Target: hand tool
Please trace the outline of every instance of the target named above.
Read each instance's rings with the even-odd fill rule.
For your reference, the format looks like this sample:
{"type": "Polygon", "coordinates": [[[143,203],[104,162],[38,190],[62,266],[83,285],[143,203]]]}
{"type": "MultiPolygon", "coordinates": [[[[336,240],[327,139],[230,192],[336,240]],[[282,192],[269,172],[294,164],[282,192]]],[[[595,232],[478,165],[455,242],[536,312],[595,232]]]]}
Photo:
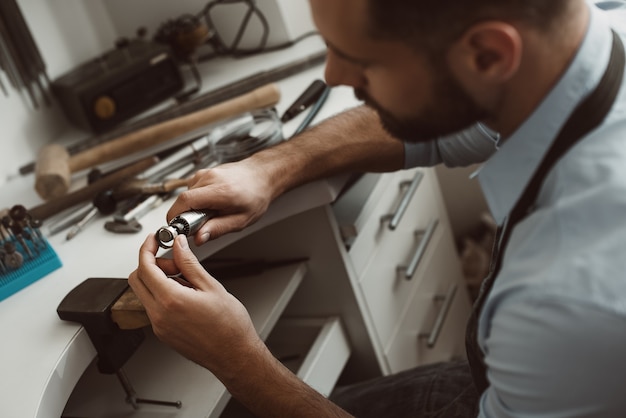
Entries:
{"type": "Polygon", "coordinates": [[[136,233],[142,231],[142,226],[138,220],[144,215],[161,204],[164,200],[163,196],[159,194],[154,194],[146,197],[142,196],[142,199],[136,205],[125,212],[114,216],[113,221],[107,221],[104,226],[106,230],[116,233],[136,233]]]}
{"type": "Polygon", "coordinates": [[[47,229],[47,235],[52,236],[70,227],[75,224],[81,219],[90,211],[93,206],[91,202],[76,208],[72,208],[70,213],[63,214],[61,219],[57,219],[50,223],[47,229]]]}
{"type": "Polygon", "coordinates": [[[295,131],[293,135],[294,136],[300,133],[308,127],[316,116],[328,97],[330,91],[330,87],[325,86],[318,97],[315,103],[308,114],[295,131]]]}
{"type": "MultiPolygon", "coordinates": [[[[262,71],[214,90],[199,95],[191,99],[145,117],[120,125],[109,132],[86,138],[68,146],[69,155],[74,155],[131,132],[202,109],[232,98],[269,83],[273,83],[323,63],[326,57],[326,51],[321,51],[270,70],[262,71]]],[[[34,172],[36,162],[31,162],[19,168],[19,174],[24,175],[34,172]]]]}
{"type": "Polygon", "coordinates": [[[124,187],[124,190],[129,190],[137,194],[144,194],[148,195],[169,193],[175,190],[183,187],[187,187],[189,179],[187,178],[182,178],[180,179],[171,179],[165,180],[155,183],[140,184],[136,185],[131,184],[124,187]]]}
{"type": "Polygon", "coordinates": [[[73,192],[52,199],[28,210],[32,218],[43,221],[51,216],[81,203],[93,199],[97,194],[114,188],[124,181],[147,169],[159,160],[155,157],[148,157],[105,176],[91,184],[73,192]]]}
{"type": "Polygon", "coordinates": [[[138,398],[127,377],[123,370],[123,366],[135,352],[145,338],[142,328],[150,324],[145,310],[128,285],[127,280],[112,278],[89,278],[77,286],[65,296],[57,308],[57,315],[63,320],[80,323],[85,329],[97,352],[97,367],[101,374],[116,374],[133,408],[137,408],[139,403],[176,407],[183,407],[180,401],[166,401],[138,398]]]}
{"type": "Polygon", "coordinates": [[[112,214],[115,210],[117,203],[113,197],[111,191],[105,191],[98,194],[93,201],[93,207],[87,212],[85,216],[78,221],[66,235],[66,240],[71,240],[92,220],[99,214],[106,215],[112,214]]]}
{"type": "Polygon", "coordinates": [[[98,207],[92,206],[88,212],[80,219],[74,224],[70,230],[66,235],[66,240],[70,240],[74,238],[83,228],[83,227],[98,215],[98,207]]]}
{"type": "Polygon", "coordinates": [[[66,149],[54,144],[41,149],[37,160],[35,189],[43,199],[48,199],[65,194],[69,188],[72,173],[140,151],[164,142],[184,133],[247,111],[272,106],[277,103],[280,98],[280,92],[276,84],[270,84],[235,98],[181,117],[150,126],[115,139],[70,157],[66,149]]]}
{"type": "Polygon", "coordinates": [[[255,126],[255,119],[251,112],[246,112],[223,122],[213,128],[210,133],[194,140],[190,143],[163,159],[157,164],[136,177],[139,180],[153,179],[156,177],[164,178],[167,174],[191,162],[205,167],[215,165],[219,163],[215,154],[214,144],[220,140],[227,138],[238,138],[245,137],[255,126]]]}
{"type": "Polygon", "coordinates": [[[209,146],[208,135],[205,135],[184,146],[173,153],[164,158],[152,167],[136,176],[135,179],[140,181],[144,181],[152,179],[156,177],[166,177],[168,174],[181,168],[192,161],[199,160],[204,155],[209,153],[209,146]]]}
{"type": "Polygon", "coordinates": [[[297,116],[307,108],[315,103],[326,88],[326,84],[321,80],[318,79],[313,81],[300,96],[296,99],[292,105],[288,107],[281,117],[281,121],[284,123],[289,121],[297,116]]]}
{"type": "Polygon", "coordinates": [[[171,220],[168,225],[158,229],[156,233],[156,238],[158,243],[161,248],[167,249],[171,248],[176,237],[182,234],[188,236],[195,234],[203,224],[215,215],[215,211],[208,211],[191,210],[182,213],[171,220]]]}

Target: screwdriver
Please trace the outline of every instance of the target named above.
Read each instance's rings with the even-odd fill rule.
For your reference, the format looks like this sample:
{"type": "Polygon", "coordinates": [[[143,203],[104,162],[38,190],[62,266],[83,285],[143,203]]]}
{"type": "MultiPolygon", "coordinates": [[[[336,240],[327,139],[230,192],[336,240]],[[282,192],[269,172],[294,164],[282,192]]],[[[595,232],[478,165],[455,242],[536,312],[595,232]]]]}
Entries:
{"type": "Polygon", "coordinates": [[[99,214],[105,215],[109,215],[114,213],[116,209],[117,203],[113,196],[112,191],[108,190],[97,194],[92,203],[94,205],[69,231],[66,236],[66,240],[71,240],[92,220],[99,214]]]}

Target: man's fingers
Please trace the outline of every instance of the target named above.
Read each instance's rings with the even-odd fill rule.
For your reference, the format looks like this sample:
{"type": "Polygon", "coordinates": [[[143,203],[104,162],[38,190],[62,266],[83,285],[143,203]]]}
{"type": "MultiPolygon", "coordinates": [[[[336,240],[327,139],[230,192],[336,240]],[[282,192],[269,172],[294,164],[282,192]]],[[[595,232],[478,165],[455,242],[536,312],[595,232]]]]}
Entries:
{"type": "MultiPolygon", "coordinates": [[[[155,297],[159,292],[163,291],[163,287],[169,284],[167,280],[162,280],[166,278],[166,274],[176,274],[178,271],[175,262],[173,266],[170,265],[167,269],[173,272],[169,273],[164,272],[158,264],[155,256],[159,248],[154,234],[150,234],[146,239],[140,248],[139,253],[139,265],[136,272],[137,278],[143,282],[146,287],[155,297]]],[[[165,261],[161,261],[162,263],[166,263],[165,261]]]]}
{"type": "Polygon", "coordinates": [[[197,231],[194,237],[194,241],[197,246],[199,246],[205,243],[210,239],[212,240],[220,237],[230,232],[236,232],[241,230],[249,224],[250,222],[249,218],[245,215],[241,214],[235,214],[231,215],[221,215],[210,219],[197,231]]]}
{"type": "Polygon", "coordinates": [[[154,233],[150,233],[146,238],[140,248],[139,255],[141,263],[142,259],[142,256],[146,255],[151,254],[153,258],[154,258],[158,250],[158,243],[154,233]]]}
{"type": "Polygon", "coordinates": [[[180,193],[168,211],[166,218],[168,223],[175,217],[186,211],[193,209],[199,210],[200,209],[212,209],[205,200],[206,200],[206,196],[213,196],[212,193],[204,188],[197,188],[184,191],[180,193]]]}
{"type": "Polygon", "coordinates": [[[179,273],[178,268],[175,263],[173,259],[165,258],[156,258],[156,263],[159,268],[168,276],[175,275],[179,273]]]}
{"type": "Polygon", "coordinates": [[[174,259],[179,270],[185,279],[193,286],[198,289],[207,290],[212,287],[215,281],[204,268],[188,246],[187,236],[180,235],[176,237],[173,247],[174,259]]]}
{"type": "Polygon", "coordinates": [[[128,283],[133,290],[135,294],[144,306],[148,312],[150,311],[155,299],[151,292],[146,286],[139,276],[138,270],[134,270],[129,276],[128,279],[128,283]]]}

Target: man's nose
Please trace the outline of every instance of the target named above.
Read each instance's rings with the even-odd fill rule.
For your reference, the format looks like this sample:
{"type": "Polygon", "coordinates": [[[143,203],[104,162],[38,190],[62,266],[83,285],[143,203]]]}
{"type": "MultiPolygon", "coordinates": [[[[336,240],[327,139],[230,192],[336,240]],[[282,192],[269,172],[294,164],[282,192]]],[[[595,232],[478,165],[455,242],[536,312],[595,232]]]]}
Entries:
{"type": "Polygon", "coordinates": [[[325,71],[325,80],[328,85],[332,87],[333,86],[343,85],[355,88],[361,88],[365,86],[366,82],[365,78],[362,73],[361,69],[356,65],[338,57],[330,51],[327,55],[325,71]]]}

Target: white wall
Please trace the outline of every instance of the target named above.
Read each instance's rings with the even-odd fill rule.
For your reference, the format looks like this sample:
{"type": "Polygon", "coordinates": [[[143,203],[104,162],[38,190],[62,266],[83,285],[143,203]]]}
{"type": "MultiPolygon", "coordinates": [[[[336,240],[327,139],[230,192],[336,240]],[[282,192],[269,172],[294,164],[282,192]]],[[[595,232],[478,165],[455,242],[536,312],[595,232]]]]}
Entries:
{"type": "MultiPolygon", "coordinates": [[[[48,67],[48,75],[53,79],[78,64],[94,57],[113,46],[116,39],[123,36],[134,37],[139,26],[146,26],[149,30],[149,36],[153,35],[160,23],[185,13],[197,13],[206,4],[206,0],[18,0],[19,4],[48,67]]],[[[20,167],[34,160],[40,147],[51,142],[66,144],[88,137],[89,133],[76,130],[68,124],[57,106],[34,110],[27,96],[11,89],[8,99],[0,95],[0,143],[4,146],[0,152],[0,185],[17,172],[20,167]]],[[[306,0],[259,0],[258,5],[271,23],[270,45],[291,39],[313,28],[306,0]],[[289,23],[281,22],[288,16],[289,23]]],[[[235,30],[233,22],[239,17],[233,6],[224,5],[222,10],[216,10],[220,17],[216,23],[227,32],[235,30]]],[[[260,26],[251,23],[250,42],[260,33],[260,26]]],[[[257,45],[243,43],[242,47],[257,45]]],[[[5,86],[8,80],[1,78],[5,86]]]]}
{"type": "MultiPolygon", "coordinates": [[[[115,38],[113,27],[100,1],[72,0],[17,0],[48,68],[48,75],[52,79],[76,65],[94,56],[111,47],[115,38]]],[[[3,84],[8,87],[9,97],[0,96],[0,143],[2,147],[0,154],[0,185],[6,180],[7,176],[17,172],[19,167],[33,160],[39,148],[49,142],[58,140],[68,128],[75,135],[81,135],[69,127],[57,106],[46,108],[42,102],[39,110],[35,110],[25,92],[22,94],[10,87],[5,75],[1,74],[3,84]]]]}
{"type": "MultiPolygon", "coordinates": [[[[169,20],[173,20],[184,14],[198,15],[203,10],[208,0],[179,0],[175,1],[139,0],[107,0],[104,5],[117,32],[121,35],[133,38],[138,27],[143,26],[148,30],[149,36],[154,35],[161,24],[169,20]]],[[[270,28],[268,39],[268,46],[282,43],[314,29],[309,10],[308,0],[257,0],[257,6],[267,20],[270,28]]],[[[220,35],[228,42],[233,39],[248,8],[245,4],[223,4],[212,8],[211,17],[220,35]]],[[[257,17],[253,15],[240,45],[243,49],[257,47],[262,33],[262,27],[257,17]]]]}

